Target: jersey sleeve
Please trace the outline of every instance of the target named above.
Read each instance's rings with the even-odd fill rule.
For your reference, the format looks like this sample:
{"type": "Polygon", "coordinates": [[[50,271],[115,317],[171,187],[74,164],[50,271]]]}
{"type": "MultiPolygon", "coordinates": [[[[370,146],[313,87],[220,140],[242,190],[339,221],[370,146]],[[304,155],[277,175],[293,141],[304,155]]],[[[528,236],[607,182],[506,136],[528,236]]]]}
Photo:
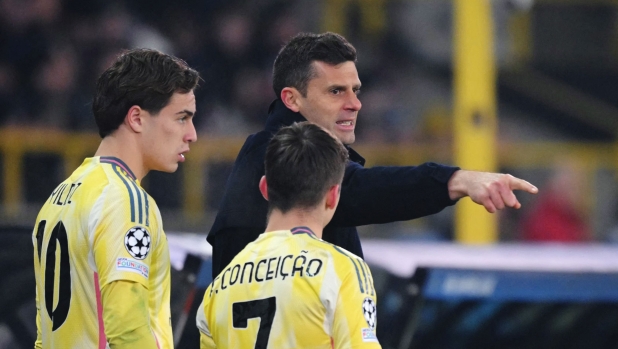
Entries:
{"type": "Polygon", "coordinates": [[[209,327],[207,318],[206,314],[206,310],[209,304],[209,299],[208,295],[211,291],[212,283],[206,291],[203,299],[197,311],[196,320],[196,324],[200,333],[200,349],[207,349],[216,348],[216,345],[213,339],[212,334],[209,327]]]}
{"type": "Polygon", "coordinates": [[[213,338],[207,335],[202,332],[200,332],[200,349],[214,349],[216,348],[216,344],[214,343],[213,338]]]}
{"type": "Polygon", "coordinates": [[[129,191],[108,186],[103,192],[93,207],[88,222],[89,240],[91,244],[92,258],[98,274],[101,287],[118,280],[125,280],[139,283],[148,288],[148,281],[152,260],[152,251],[156,246],[159,235],[156,225],[148,224],[146,220],[138,218],[143,216],[136,214],[137,208],[137,203],[141,203],[142,195],[141,190],[129,191]]]}
{"type": "MultiPolygon", "coordinates": [[[[376,295],[373,286],[373,281],[368,267],[362,260],[358,259],[354,261],[356,265],[350,268],[342,280],[335,308],[332,334],[333,334],[334,349],[353,348],[365,348],[370,349],[381,348],[376,335],[376,295]]],[[[349,267],[353,264],[347,264],[349,267]]]]}
{"type": "Polygon", "coordinates": [[[106,337],[111,348],[117,349],[142,348],[146,349],[150,348],[155,349],[159,348],[158,342],[151,328],[149,321],[148,296],[148,291],[141,285],[134,282],[119,281],[110,283],[102,288],[103,318],[106,337]]]}

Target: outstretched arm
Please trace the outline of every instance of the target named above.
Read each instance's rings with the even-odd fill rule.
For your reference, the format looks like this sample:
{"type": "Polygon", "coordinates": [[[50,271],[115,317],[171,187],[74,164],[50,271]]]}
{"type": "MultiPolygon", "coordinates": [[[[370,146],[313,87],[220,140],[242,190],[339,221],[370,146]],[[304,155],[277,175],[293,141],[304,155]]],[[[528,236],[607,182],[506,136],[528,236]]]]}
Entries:
{"type": "Polygon", "coordinates": [[[417,166],[378,166],[370,168],[363,168],[360,164],[351,163],[347,166],[342,185],[340,201],[334,216],[329,225],[335,227],[349,227],[370,224],[377,224],[414,219],[436,213],[456,202],[450,199],[447,184],[452,175],[458,168],[431,163],[427,163],[417,166]]]}
{"type": "Polygon", "coordinates": [[[538,193],[538,188],[526,181],[515,177],[509,174],[494,173],[462,170],[458,170],[453,174],[448,183],[449,196],[453,200],[468,196],[476,203],[484,206],[488,212],[493,213],[506,207],[512,207],[518,210],[521,206],[514,193],[514,190],[522,190],[534,194],[538,193]]]}

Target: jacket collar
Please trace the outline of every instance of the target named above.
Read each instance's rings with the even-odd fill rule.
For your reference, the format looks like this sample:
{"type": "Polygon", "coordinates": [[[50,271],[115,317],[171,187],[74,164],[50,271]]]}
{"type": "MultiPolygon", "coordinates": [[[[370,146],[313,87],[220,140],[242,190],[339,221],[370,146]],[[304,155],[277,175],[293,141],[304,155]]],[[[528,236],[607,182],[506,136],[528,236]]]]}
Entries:
{"type": "Polygon", "coordinates": [[[269,115],[266,124],[265,130],[273,133],[277,132],[280,128],[285,126],[289,126],[296,122],[300,122],[307,121],[300,113],[294,112],[286,107],[280,99],[275,99],[271,104],[269,108],[269,115]]]}
{"type": "MultiPolygon", "coordinates": [[[[308,120],[299,113],[294,112],[287,108],[280,99],[276,99],[271,104],[269,108],[269,115],[266,123],[265,130],[270,132],[273,134],[280,128],[284,126],[289,126],[296,122],[302,122],[308,120]]],[[[363,157],[350,147],[346,145],[349,155],[350,160],[364,166],[365,160],[363,157]]]]}
{"type": "Polygon", "coordinates": [[[349,155],[349,159],[353,162],[360,164],[362,166],[366,165],[365,164],[365,159],[358,153],[353,149],[350,147],[346,145],[349,155]]]}

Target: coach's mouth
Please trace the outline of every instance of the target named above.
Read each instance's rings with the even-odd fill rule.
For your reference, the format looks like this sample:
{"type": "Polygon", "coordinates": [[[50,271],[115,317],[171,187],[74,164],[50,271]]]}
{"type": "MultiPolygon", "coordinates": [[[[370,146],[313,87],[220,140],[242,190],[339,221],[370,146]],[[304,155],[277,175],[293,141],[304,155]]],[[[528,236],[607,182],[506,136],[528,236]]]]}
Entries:
{"type": "Polygon", "coordinates": [[[353,131],[355,127],[355,121],[352,119],[348,119],[350,120],[340,120],[336,122],[338,128],[344,131],[353,131]]]}

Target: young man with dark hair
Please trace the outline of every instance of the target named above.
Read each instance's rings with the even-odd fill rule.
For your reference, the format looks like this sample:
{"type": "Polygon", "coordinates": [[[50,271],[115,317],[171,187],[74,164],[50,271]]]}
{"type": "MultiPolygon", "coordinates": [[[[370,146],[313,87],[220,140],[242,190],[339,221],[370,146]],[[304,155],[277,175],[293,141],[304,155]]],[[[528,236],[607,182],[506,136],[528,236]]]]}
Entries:
{"type": "Polygon", "coordinates": [[[154,50],[138,49],[125,52],[99,77],[92,108],[102,140],[94,157],[85,159],[72,175],[55,189],[40,211],[33,233],[34,261],[37,289],[37,338],[34,348],[173,348],[170,312],[170,257],[159,211],[155,202],[141,187],[140,182],[150,170],[174,172],[197,137],[192,119],[196,111],[194,92],[199,79],[198,73],[181,60],[154,50]]]}
{"type": "Polygon", "coordinates": [[[347,151],[343,144],[318,125],[305,122],[281,128],[269,143],[265,156],[265,174],[259,182],[259,191],[268,201],[268,215],[266,231],[239,253],[207,289],[197,315],[197,324],[201,334],[201,348],[380,348],[375,332],[376,322],[376,296],[369,267],[358,257],[321,239],[323,229],[333,216],[339,200],[341,185],[348,157],[347,151]]]}
{"type": "MultiPolygon", "coordinates": [[[[249,137],[240,151],[226,186],[226,190],[216,218],[207,238],[213,248],[213,275],[218,275],[236,254],[264,230],[267,205],[257,190],[259,181],[264,172],[263,161],[268,141],[280,127],[307,120],[317,124],[330,131],[348,147],[355,141],[354,130],[361,104],[357,95],[362,87],[356,67],[356,49],[341,36],[333,33],[315,34],[302,33],[296,36],[282,48],[274,63],[273,85],[277,98],[270,106],[268,119],[264,130],[249,137]]],[[[330,224],[324,230],[323,238],[359,256],[363,256],[356,226],[414,219],[436,213],[465,196],[482,205],[491,213],[509,206],[519,209],[520,205],[512,190],[523,190],[534,194],[538,190],[526,181],[504,174],[469,171],[428,162],[419,166],[363,168],[364,159],[349,147],[350,161],[347,167],[342,185],[341,202],[330,224]]]]}

